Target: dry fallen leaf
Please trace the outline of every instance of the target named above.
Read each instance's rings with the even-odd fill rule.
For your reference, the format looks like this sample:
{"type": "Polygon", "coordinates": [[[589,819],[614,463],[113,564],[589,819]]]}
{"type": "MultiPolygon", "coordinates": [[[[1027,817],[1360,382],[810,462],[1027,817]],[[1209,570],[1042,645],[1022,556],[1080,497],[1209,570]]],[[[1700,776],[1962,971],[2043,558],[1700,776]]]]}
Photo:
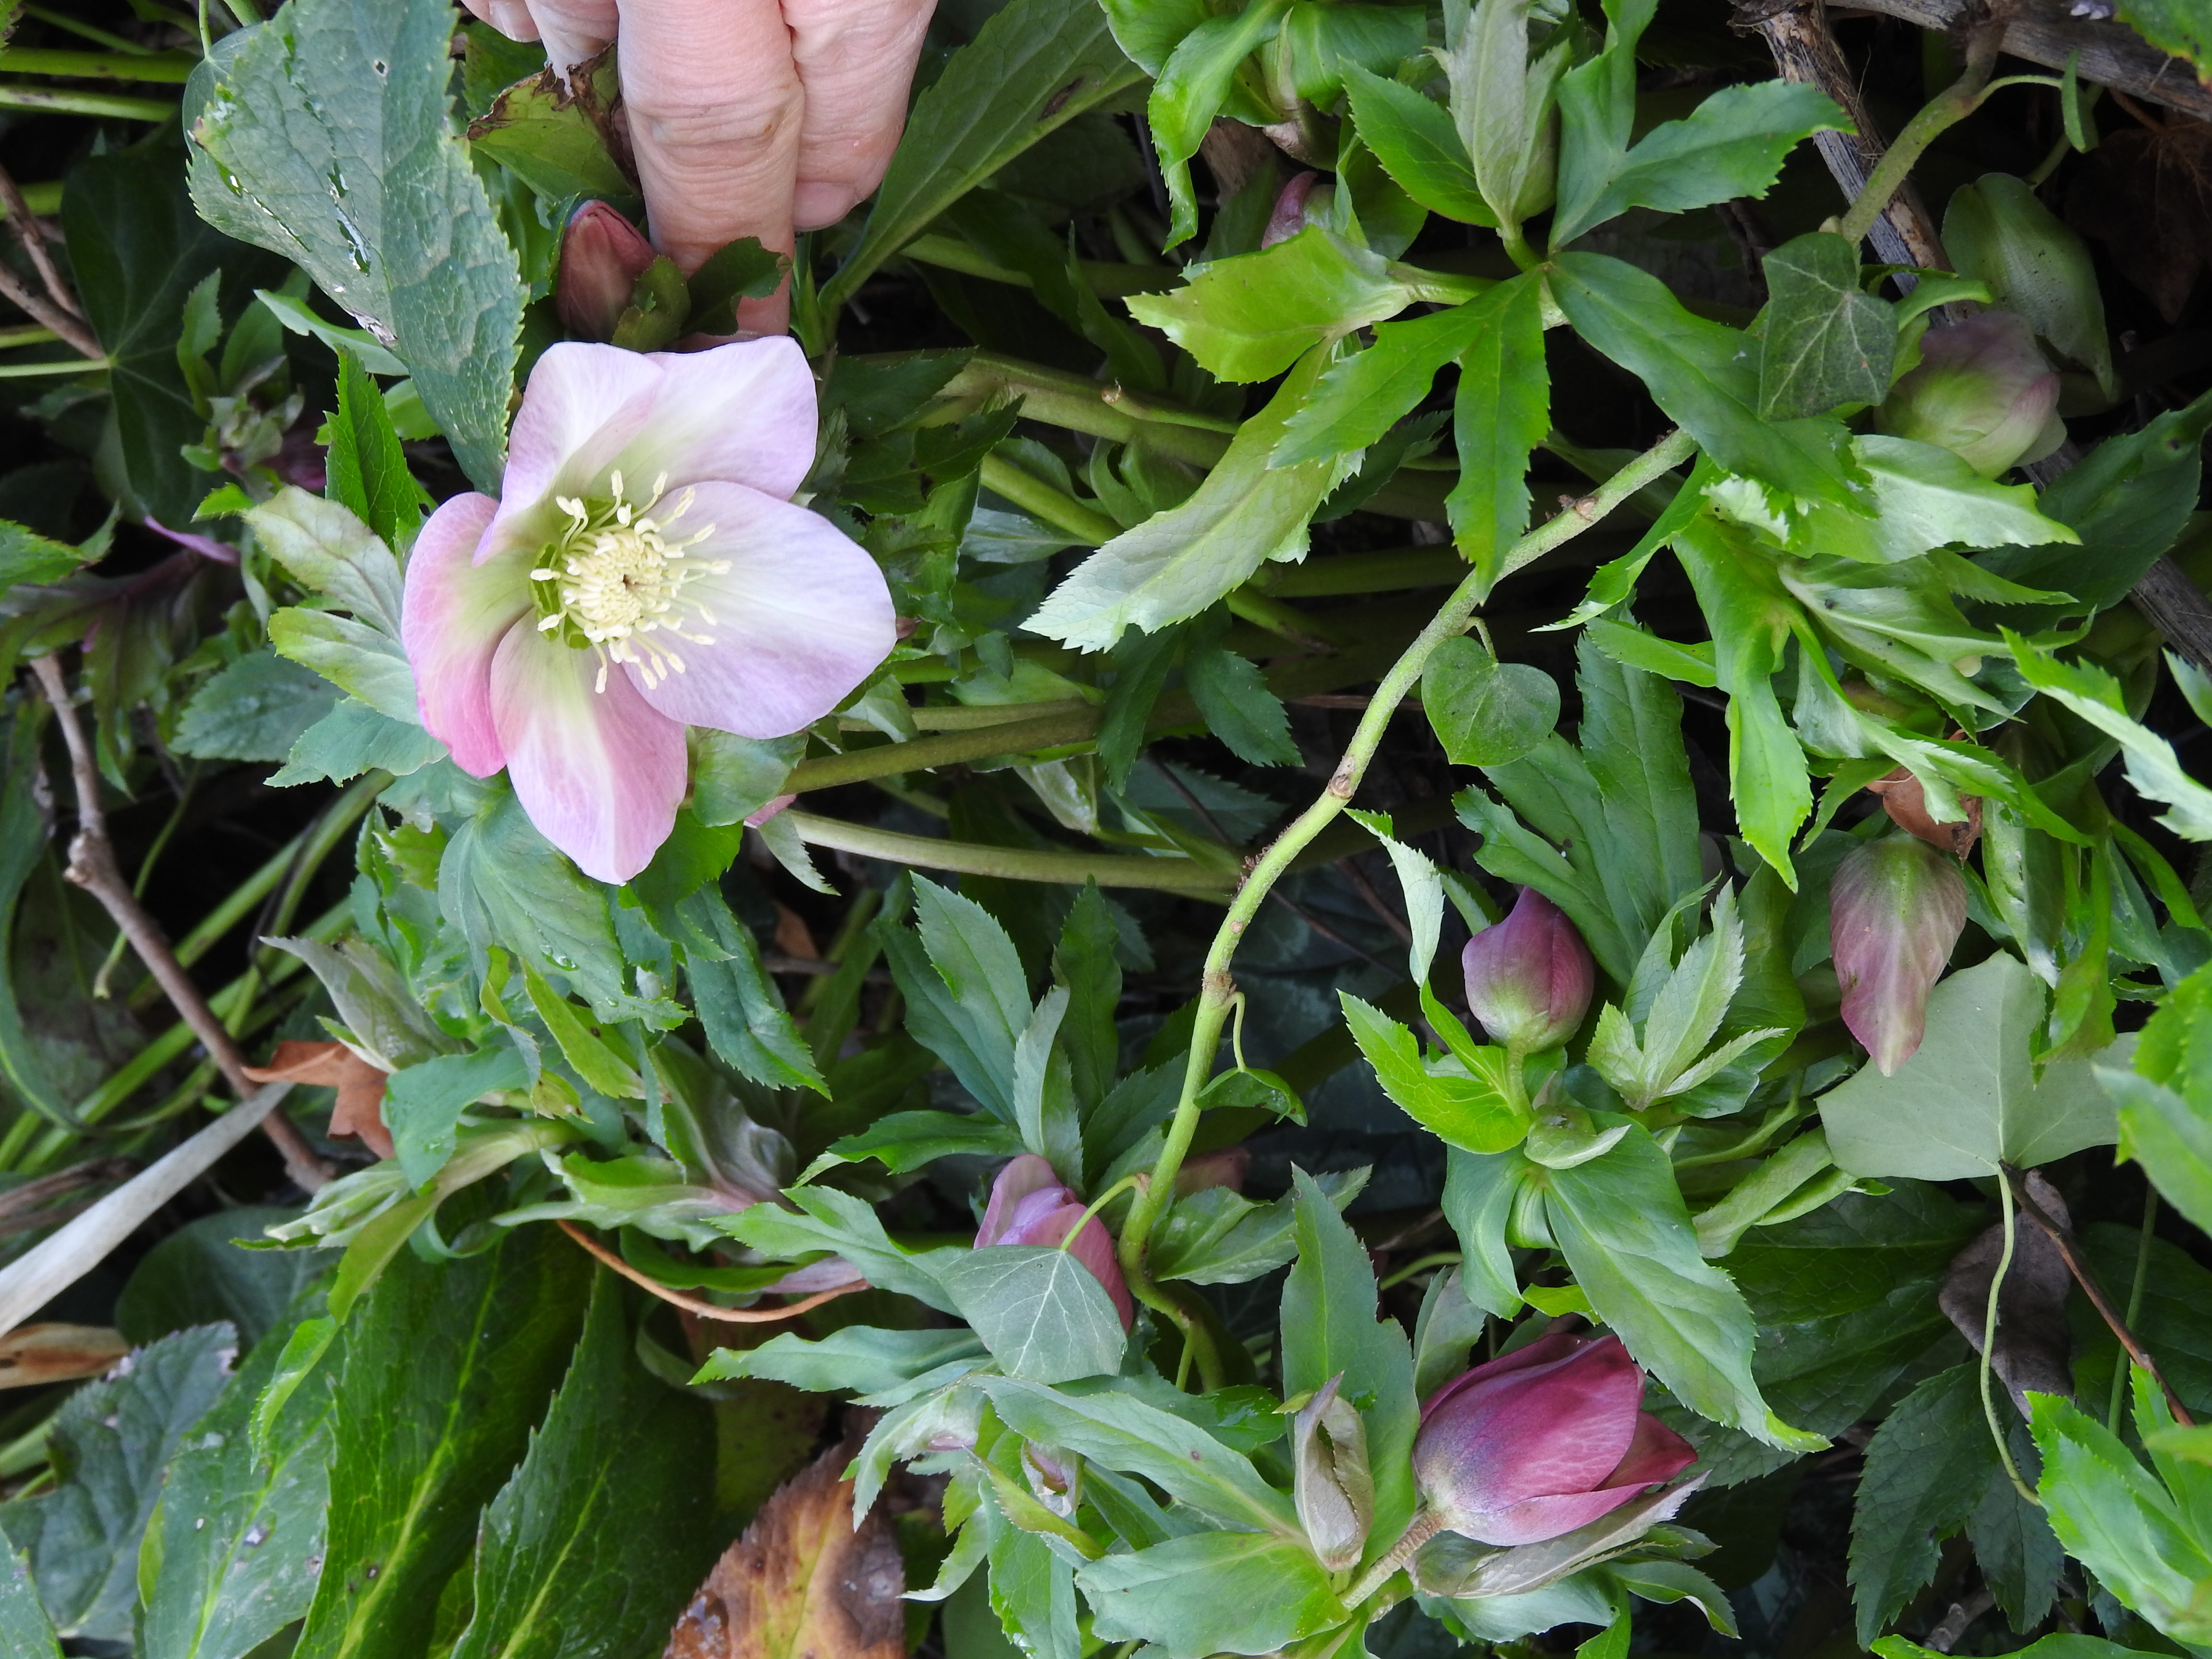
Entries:
{"type": "Polygon", "coordinates": [[[394,1156],[393,1141],[380,1116],[387,1073],[362,1060],[340,1042],[289,1040],[279,1042],[267,1066],[246,1068],[246,1076],[258,1083],[283,1081],[335,1087],[338,1092],[329,1129],[331,1135],[356,1135],[381,1159],[394,1156]]]}
{"type": "Polygon", "coordinates": [[[0,1389],[38,1386],[102,1374],[129,1353],[131,1345],[113,1328],[50,1323],[22,1326],[0,1337],[0,1389]]]}
{"type": "Polygon", "coordinates": [[[1960,800],[1966,816],[1961,820],[1940,823],[1932,817],[1925,804],[1923,785],[1906,769],[1901,767],[1865,785],[1868,791],[1880,797],[1890,819],[1912,836],[1963,860],[1978,839],[1982,830],[1983,808],[1979,797],[1962,796],[1960,800]]]}
{"type": "MultiPolygon", "coordinates": [[[[2031,1391],[2071,1396],[2071,1340],[2064,1309],[2073,1280],[2062,1255],[2048,1235],[2024,1214],[2015,1214],[2014,1258],[1998,1298],[1998,1322],[1990,1363],[2024,1418],[2027,1414],[2026,1394],[2031,1391]]],[[[1961,1250],[1949,1266],[1939,1297],[1939,1307],[1978,1353],[1982,1346],[1989,1292],[2002,1252],[2003,1228],[1994,1224],[1961,1250]]],[[[2027,1176],[2027,1189],[2038,1205],[2063,1229],[2071,1224],[2066,1203],[2038,1170],[2027,1176]]]]}
{"type": "Polygon", "coordinates": [[[854,1529],[852,1518],[853,1485],[841,1475],[860,1448],[855,1437],[830,1450],[775,1492],[738,1540],[721,1557],[672,1632],[665,1659],[905,1659],[904,1567],[895,1534],[879,1505],[854,1529]]]}
{"type": "Polygon", "coordinates": [[[2177,323],[2203,270],[2212,263],[2212,125],[2175,115],[2155,130],[2135,127],[2112,133],[2084,160],[2068,194],[2067,217],[2078,230],[2105,242],[2116,265],[2127,278],[2151,298],[2167,323],[2177,323]]]}

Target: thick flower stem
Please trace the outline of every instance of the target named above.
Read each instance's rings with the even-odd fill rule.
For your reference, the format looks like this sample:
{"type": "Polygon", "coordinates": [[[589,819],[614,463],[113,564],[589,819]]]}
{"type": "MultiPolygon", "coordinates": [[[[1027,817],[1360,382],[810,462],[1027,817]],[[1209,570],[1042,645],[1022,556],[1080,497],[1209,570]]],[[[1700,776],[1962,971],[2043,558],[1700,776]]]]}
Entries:
{"type": "MultiPolygon", "coordinates": [[[[1198,1127],[1198,1097],[1210,1079],[1235,988],[1230,969],[1237,945],[1273,887],[1300,854],[1349,805],[1402,698],[1413,690],[1429,659],[1444,642],[1463,634],[1493,580],[1480,570],[1468,576],[1383,678],[1326,789],[1261,855],[1233,901],[1206,957],[1182,1093],[1148,1187],[1139,1194],[1124,1229],[1120,1252],[1125,1278],[1136,1297],[1166,1312],[1159,1290],[1145,1268],[1145,1246],[1151,1231],[1172,1196],[1175,1181],[1198,1127]]],[[[1686,434],[1674,431],[1614,474],[1587,498],[1529,532],[1507,553],[1499,576],[1526,565],[1600,521],[1630,495],[1690,458],[1697,446],[1686,434]]]]}
{"type": "Polygon", "coordinates": [[[1425,1509],[1419,1512],[1400,1540],[1364,1574],[1342,1598],[1346,1607],[1356,1608],[1376,1594],[1422,1546],[1444,1528],[1443,1516],[1425,1509]]]}
{"type": "Polygon", "coordinates": [[[47,113],[70,114],[157,122],[175,121],[178,106],[175,103],[122,95],[67,90],[52,91],[12,84],[0,84],[0,108],[18,108],[47,113]]]}

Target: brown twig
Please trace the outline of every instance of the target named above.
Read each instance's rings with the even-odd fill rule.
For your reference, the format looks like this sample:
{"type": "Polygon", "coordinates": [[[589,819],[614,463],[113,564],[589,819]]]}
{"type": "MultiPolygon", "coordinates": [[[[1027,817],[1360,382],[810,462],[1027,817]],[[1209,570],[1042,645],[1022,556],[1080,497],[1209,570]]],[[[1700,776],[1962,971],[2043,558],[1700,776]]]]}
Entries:
{"type": "Polygon", "coordinates": [[[629,1263],[570,1221],[558,1218],[555,1224],[584,1249],[605,1265],[659,1299],[699,1317],[727,1322],[752,1323],[771,1322],[796,1316],[838,1297],[869,1288],[865,1279],[838,1285],[777,1309],[733,1310],[723,1308],[665,1286],[629,1263]]]}
{"type": "Polygon", "coordinates": [[[2139,1339],[2130,1331],[2080,1249],[2077,1239],[2036,1202],[2015,1170],[2006,1164],[2002,1172],[2028,1217],[2048,1236],[2069,1272],[2133,1363],[2141,1368],[2159,1386],[2178,1425],[2192,1427],[2195,1421],[2139,1339]]]}
{"type": "Polygon", "coordinates": [[[97,340],[81,321],[72,317],[49,301],[32,293],[4,264],[0,264],[0,294],[88,359],[104,360],[105,354],[97,340]]]}
{"type": "Polygon", "coordinates": [[[19,187],[4,167],[0,167],[0,206],[5,206],[10,228],[24,248],[47,292],[56,304],[73,316],[82,318],[84,313],[81,303],[64,279],[51,256],[42,226],[31,212],[19,187]]]}
{"type": "MultiPolygon", "coordinates": [[[[158,925],[141,905],[116,862],[100,798],[100,777],[92,748],[82,726],[56,656],[51,653],[33,659],[33,671],[60,726],[70,757],[78,817],[64,875],[98,900],[242,1101],[257,1091],[240,1050],[179,963],[158,925]]],[[[280,1152],[289,1174],[304,1189],[313,1193],[331,1180],[331,1172],[287,1119],[272,1111],[260,1126],[280,1152]]]]}

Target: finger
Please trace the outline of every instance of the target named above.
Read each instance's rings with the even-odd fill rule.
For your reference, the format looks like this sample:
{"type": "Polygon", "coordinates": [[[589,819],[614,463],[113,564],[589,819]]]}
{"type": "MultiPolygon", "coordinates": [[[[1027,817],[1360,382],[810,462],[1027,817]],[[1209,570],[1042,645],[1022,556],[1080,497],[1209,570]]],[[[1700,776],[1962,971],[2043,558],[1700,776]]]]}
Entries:
{"type": "Polygon", "coordinates": [[[793,54],[805,93],[799,149],[794,213],[799,228],[814,228],[836,222],[878,185],[902,131],[913,74],[935,0],[784,0],[783,13],[793,38],[793,54]]]}
{"type": "MultiPolygon", "coordinates": [[[[550,64],[563,75],[600,52],[617,36],[617,14],[614,0],[528,0],[527,9],[536,30],[530,38],[543,38],[550,64]]],[[[495,9],[520,7],[520,0],[489,0],[495,9]]]]}
{"type": "MultiPolygon", "coordinates": [[[[790,37],[776,0],[629,0],[623,9],[620,53],[624,101],[654,242],[687,272],[734,238],[754,235],[768,247],[788,252],[793,247],[792,204],[804,94],[791,55],[790,37]]],[[[739,325],[756,332],[782,329],[788,300],[781,293],[769,301],[749,301],[740,307],[739,325]]]]}
{"type": "Polygon", "coordinates": [[[471,12],[509,39],[527,41],[539,39],[539,32],[526,4],[521,0],[465,0],[465,4],[471,12]]]}

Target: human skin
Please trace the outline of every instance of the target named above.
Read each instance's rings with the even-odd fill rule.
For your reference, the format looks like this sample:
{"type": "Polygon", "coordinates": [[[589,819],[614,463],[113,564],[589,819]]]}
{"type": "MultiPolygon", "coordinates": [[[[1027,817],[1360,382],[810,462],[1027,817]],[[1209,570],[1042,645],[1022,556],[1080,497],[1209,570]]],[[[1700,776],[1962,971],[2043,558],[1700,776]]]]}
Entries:
{"type": "MultiPolygon", "coordinates": [[[[751,235],[773,250],[793,251],[796,232],[836,223],[878,184],[902,129],[912,73],[935,0],[466,0],[473,11],[512,39],[544,40],[553,64],[565,71],[617,41],[623,100],[653,242],[688,273],[727,241],[751,235]]],[[[738,323],[745,332],[781,332],[788,323],[788,292],[740,304],[738,323]]]]}

